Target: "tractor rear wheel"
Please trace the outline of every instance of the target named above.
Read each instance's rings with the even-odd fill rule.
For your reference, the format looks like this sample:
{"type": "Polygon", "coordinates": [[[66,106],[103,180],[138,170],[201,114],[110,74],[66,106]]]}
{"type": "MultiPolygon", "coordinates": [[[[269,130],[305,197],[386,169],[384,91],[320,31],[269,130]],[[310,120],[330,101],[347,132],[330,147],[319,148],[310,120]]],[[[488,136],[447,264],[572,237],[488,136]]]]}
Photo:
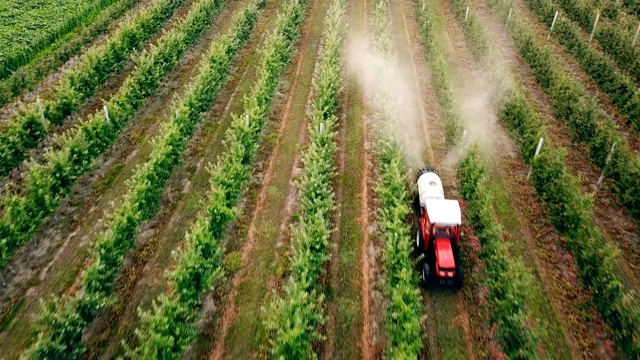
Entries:
{"type": "Polygon", "coordinates": [[[454,280],[454,285],[456,288],[460,288],[463,286],[464,276],[464,271],[462,265],[458,265],[456,268],[456,276],[454,280]]]}
{"type": "Polygon", "coordinates": [[[419,252],[423,250],[424,250],[424,240],[421,231],[420,226],[418,226],[418,228],[416,232],[416,248],[419,252]]]}
{"type": "Polygon", "coordinates": [[[430,266],[427,262],[423,262],[422,273],[422,278],[423,286],[426,287],[430,284],[432,274],[430,266]]]}

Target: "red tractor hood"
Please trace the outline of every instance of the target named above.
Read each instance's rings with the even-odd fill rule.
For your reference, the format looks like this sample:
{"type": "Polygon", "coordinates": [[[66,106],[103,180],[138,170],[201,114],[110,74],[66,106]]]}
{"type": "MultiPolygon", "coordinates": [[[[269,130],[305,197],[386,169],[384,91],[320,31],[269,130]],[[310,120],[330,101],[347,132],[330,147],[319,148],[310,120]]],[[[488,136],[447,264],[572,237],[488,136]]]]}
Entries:
{"type": "Polygon", "coordinates": [[[451,244],[451,240],[444,238],[437,238],[435,241],[435,248],[437,263],[437,267],[442,270],[447,270],[451,271],[455,270],[456,265],[455,262],[453,251],[451,244]]]}

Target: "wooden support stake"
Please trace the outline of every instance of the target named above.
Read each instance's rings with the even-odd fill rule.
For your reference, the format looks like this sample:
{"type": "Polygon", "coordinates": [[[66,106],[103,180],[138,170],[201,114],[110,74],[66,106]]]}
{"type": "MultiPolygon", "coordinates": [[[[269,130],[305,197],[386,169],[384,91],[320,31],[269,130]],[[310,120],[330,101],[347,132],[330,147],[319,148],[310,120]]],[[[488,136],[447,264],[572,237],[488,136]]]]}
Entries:
{"type": "Polygon", "coordinates": [[[600,16],[600,13],[597,13],[597,14],[592,31],[590,37],[589,41],[591,42],[595,33],[600,16]]]}
{"type": "Polygon", "coordinates": [[[467,6],[466,10],[465,17],[464,21],[466,22],[468,17],[469,11],[469,7],[467,6]]]}
{"type": "Polygon", "coordinates": [[[43,106],[40,97],[38,97],[36,102],[39,110],[40,118],[41,116],[41,121],[44,127],[46,128],[46,120],[45,118],[43,106]]]}
{"type": "Polygon", "coordinates": [[[557,11],[556,10],[554,17],[547,39],[548,40],[550,39],[551,33],[552,32],[557,20],[559,12],[557,11]]]}
{"type": "Polygon", "coordinates": [[[422,9],[423,13],[426,9],[426,2],[423,1],[423,5],[422,9]]]}
{"type": "Polygon", "coordinates": [[[509,21],[510,20],[512,15],[512,10],[514,9],[510,8],[507,21],[508,23],[509,21]]]}
{"type": "MultiPolygon", "coordinates": [[[[533,158],[535,160],[536,157],[539,156],[543,143],[543,138],[540,138],[535,154],[533,158]]],[[[526,179],[529,180],[529,179],[531,175],[533,166],[533,161],[526,179]]]]}
{"type": "Polygon", "coordinates": [[[602,169],[602,171],[597,184],[597,189],[601,189],[600,188],[604,180],[604,177],[606,168],[612,159],[614,152],[617,143],[614,143],[611,148],[610,152],[602,169]]]}
{"type": "Polygon", "coordinates": [[[640,33],[640,22],[639,24],[633,40],[632,45],[633,46],[635,46],[636,42],[637,42],[638,36],[640,33]]]}

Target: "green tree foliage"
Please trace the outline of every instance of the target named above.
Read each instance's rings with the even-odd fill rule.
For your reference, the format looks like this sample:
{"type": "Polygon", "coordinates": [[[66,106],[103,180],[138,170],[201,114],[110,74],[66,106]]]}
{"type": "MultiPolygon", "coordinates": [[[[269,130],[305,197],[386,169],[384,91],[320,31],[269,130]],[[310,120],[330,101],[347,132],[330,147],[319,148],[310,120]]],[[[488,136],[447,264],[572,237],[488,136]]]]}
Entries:
{"type": "Polygon", "coordinates": [[[26,91],[31,90],[47,75],[57,70],[71,58],[79,53],[99,36],[108,31],[110,25],[117,21],[128,11],[137,4],[139,0],[122,0],[115,3],[99,13],[96,12],[85,18],[88,25],[80,30],[69,39],[65,39],[44,50],[26,65],[20,67],[14,71],[6,78],[0,81],[0,106],[6,105],[15,97],[26,91]]]}
{"type": "MultiPolygon", "coordinates": [[[[560,15],[552,34],[573,56],[585,72],[589,74],[625,118],[628,124],[636,131],[640,131],[640,96],[636,91],[636,84],[618,70],[615,63],[591,46],[585,38],[581,35],[580,31],[574,23],[560,15]]],[[[545,22],[553,18],[556,9],[545,0],[529,0],[525,2],[541,21],[545,22]]]]}
{"type": "MultiPolygon", "coordinates": [[[[555,115],[566,122],[575,140],[588,146],[590,159],[597,166],[603,169],[607,157],[613,144],[617,143],[616,150],[612,161],[605,169],[606,176],[612,180],[611,189],[619,198],[621,202],[636,219],[640,218],[640,158],[631,151],[624,138],[611,119],[598,110],[595,98],[587,93],[586,89],[574,77],[555,65],[556,61],[549,48],[540,46],[536,41],[531,31],[521,25],[518,20],[512,18],[508,26],[513,36],[518,50],[523,57],[531,66],[536,80],[550,97],[555,115]]],[[[491,0],[490,3],[504,15],[509,11],[509,5],[498,0],[491,0]]]]}
{"type": "MultiPolygon", "coordinates": [[[[636,81],[640,81],[640,52],[637,47],[632,46],[632,43],[637,24],[624,21],[621,19],[610,20],[601,18],[598,24],[597,30],[593,36],[600,46],[617,64],[622,69],[631,75],[636,81]]],[[[558,0],[556,3],[562,8],[567,16],[578,24],[586,33],[591,33],[597,13],[602,11],[596,2],[583,0],[558,0]]],[[[607,11],[602,14],[611,16],[613,11],[607,11]]]]}

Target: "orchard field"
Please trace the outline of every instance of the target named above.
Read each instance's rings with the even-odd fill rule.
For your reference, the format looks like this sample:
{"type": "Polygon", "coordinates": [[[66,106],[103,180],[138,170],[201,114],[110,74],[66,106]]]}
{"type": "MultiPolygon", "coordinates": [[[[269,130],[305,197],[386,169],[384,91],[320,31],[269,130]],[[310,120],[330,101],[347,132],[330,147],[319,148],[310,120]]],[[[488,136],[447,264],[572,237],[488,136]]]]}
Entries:
{"type": "Polygon", "coordinates": [[[640,0],[108,0],[80,1],[5,0],[0,6],[0,359],[559,359],[640,359],[640,20],[640,0]],[[421,284],[422,258],[415,249],[416,219],[410,206],[417,172],[426,166],[438,169],[448,198],[459,200],[463,211],[461,258],[466,277],[461,289],[421,284]]]}

